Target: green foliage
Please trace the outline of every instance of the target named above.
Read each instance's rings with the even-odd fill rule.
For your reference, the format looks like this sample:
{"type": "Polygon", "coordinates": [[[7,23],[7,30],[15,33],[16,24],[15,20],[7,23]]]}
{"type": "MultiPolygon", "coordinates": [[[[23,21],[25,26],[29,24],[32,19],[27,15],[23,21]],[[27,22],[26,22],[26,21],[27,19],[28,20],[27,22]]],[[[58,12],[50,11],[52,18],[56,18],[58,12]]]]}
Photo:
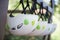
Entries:
{"type": "Polygon", "coordinates": [[[37,36],[19,36],[9,35],[5,35],[5,36],[4,40],[42,40],[43,37],[37,36]]]}
{"type": "Polygon", "coordinates": [[[7,23],[5,29],[6,30],[8,31],[10,27],[9,27],[7,23]]]}

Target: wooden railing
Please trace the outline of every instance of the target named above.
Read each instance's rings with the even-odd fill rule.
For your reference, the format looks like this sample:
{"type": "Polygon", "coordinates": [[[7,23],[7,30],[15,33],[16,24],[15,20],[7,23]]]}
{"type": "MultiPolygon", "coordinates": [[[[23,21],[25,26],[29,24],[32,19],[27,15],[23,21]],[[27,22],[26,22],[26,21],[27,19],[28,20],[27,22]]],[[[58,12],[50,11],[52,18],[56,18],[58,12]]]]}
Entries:
{"type": "Polygon", "coordinates": [[[3,40],[4,39],[5,29],[4,31],[6,22],[7,14],[8,4],[8,0],[0,0],[0,40],[3,40]]]}

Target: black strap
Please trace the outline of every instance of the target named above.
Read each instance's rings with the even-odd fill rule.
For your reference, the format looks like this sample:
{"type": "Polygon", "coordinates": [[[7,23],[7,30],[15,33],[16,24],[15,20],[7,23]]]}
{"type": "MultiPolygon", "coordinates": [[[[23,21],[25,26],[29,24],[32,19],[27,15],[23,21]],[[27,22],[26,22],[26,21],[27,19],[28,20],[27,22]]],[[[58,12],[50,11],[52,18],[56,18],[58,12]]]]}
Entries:
{"type": "Polygon", "coordinates": [[[49,16],[48,13],[48,6],[46,6],[46,12],[45,17],[45,21],[49,21],[47,20],[49,16]]]}
{"type": "Polygon", "coordinates": [[[51,12],[49,16],[48,14],[48,6],[47,8],[47,14],[49,17],[48,18],[48,23],[51,23],[52,21],[52,14],[51,12]]]}
{"type": "Polygon", "coordinates": [[[39,6],[40,6],[39,13],[38,12],[39,17],[38,22],[40,19],[40,17],[43,21],[44,19],[42,17],[43,15],[43,10],[41,14],[41,10],[43,9],[43,2],[41,2],[39,6]]]}
{"type": "Polygon", "coordinates": [[[21,2],[23,10],[24,10],[24,5],[23,0],[21,1],[23,2],[21,2]]]}
{"type": "Polygon", "coordinates": [[[19,3],[17,7],[11,12],[9,16],[11,17],[15,17],[11,14],[19,7],[20,3],[19,3]]]}
{"type": "Polygon", "coordinates": [[[51,0],[51,7],[54,8],[55,2],[54,0],[51,0]]]}
{"type": "Polygon", "coordinates": [[[41,2],[40,5],[40,12],[41,16],[39,16],[43,19],[41,20],[44,20],[43,8],[43,2],[41,2]],[[41,12],[42,9],[42,14],[41,12]]]}
{"type": "Polygon", "coordinates": [[[29,0],[27,0],[27,4],[22,13],[26,14],[26,8],[28,7],[30,12],[31,12],[29,2],[29,0]]]}
{"type": "Polygon", "coordinates": [[[32,13],[33,11],[36,15],[35,10],[37,9],[36,4],[37,4],[37,0],[32,0],[33,4],[32,5],[32,9],[31,7],[32,13]]]}
{"type": "Polygon", "coordinates": [[[11,12],[9,16],[12,17],[14,17],[12,14],[19,6],[21,3],[24,11],[24,7],[23,0],[20,0],[18,6],[11,12]]]}

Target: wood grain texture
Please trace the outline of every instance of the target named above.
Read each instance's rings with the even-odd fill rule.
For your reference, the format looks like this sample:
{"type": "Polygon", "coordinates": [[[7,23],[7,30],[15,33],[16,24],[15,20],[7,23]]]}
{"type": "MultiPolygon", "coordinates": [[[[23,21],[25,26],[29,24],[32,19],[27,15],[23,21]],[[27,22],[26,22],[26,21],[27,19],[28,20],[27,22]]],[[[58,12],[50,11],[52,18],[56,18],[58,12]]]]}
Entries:
{"type": "Polygon", "coordinates": [[[4,29],[5,29],[6,20],[7,18],[7,14],[8,4],[8,0],[0,0],[0,40],[3,40],[5,31],[4,29]]]}

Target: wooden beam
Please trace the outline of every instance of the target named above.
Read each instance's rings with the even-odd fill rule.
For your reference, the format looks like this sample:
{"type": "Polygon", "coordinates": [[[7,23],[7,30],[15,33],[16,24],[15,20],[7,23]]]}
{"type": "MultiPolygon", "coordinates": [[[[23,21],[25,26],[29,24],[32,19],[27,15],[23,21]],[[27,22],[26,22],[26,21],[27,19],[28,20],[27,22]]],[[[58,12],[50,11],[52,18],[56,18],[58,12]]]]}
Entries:
{"type": "MultiPolygon", "coordinates": [[[[23,10],[16,10],[12,13],[22,13],[23,10]]],[[[10,13],[14,10],[9,10],[6,12],[10,13]]],[[[30,11],[28,10],[26,10],[26,13],[30,13],[30,11]]],[[[51,12],[50,11],[50,13],[51,13],[51,12]]]]}
{"type": "MultiPolygon", "coordinates": [[[[12,13],[20,13],[24,10],[16,10],[12,13]]],[[[8,13],[10,13],[14,10],[8,10],[8,13]]],[[[27,10],[25,11],[28,13],[31,11],[27,10]]]]}
{"type": "Polygon", "coordinates": [[[8,4],[8,0],[0,0],[0,40],[3,40],[4,38],[5,29],[4,31],[5,28],[6,20],[7,16],[7,12],[8,4]]]}

